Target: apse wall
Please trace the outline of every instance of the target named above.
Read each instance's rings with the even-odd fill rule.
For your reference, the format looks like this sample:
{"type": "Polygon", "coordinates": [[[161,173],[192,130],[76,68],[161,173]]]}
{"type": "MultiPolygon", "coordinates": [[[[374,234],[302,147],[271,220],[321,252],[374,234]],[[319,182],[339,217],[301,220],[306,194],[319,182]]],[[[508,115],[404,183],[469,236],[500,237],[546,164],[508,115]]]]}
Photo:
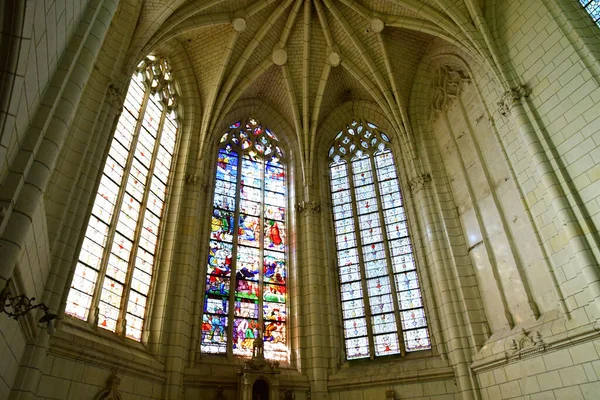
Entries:
{"type": "MultiPolygon", "coordinates": [[[[496,77],[459,50],[436,39],[423,59],[425,72],[415,78],[411,117],[419,161],[399,155],[408,149],[397,137],[395,153],[421,262],[420,270],[435,347],[430,358],[344,364],[334,258],[329,255],[332,243],[310,241],[307,236],[332,236],[326,173],[316,165],[310,187],[305,188],[299,173],[295,176],[295,200],[320,201],[321,213],[298,212],[297,237],[291,238],[298,272],[292,289],[296,315],[291,339],[297,370],[287,371],[286,382],[295,389],[296,400],[309,399],[307,375],[328,387],[330,399],[384,399],[386,389],[394,389],[398,398],[447,400],[462,398],[456,383],[458,353],[468,357],[459,363],[475,373],[475,387],[484,399],[533,398],[595,398],[600,391],[600,342],[597,338],[598,311],[591,302],[587,284],[544,183],[511,115],[503,116],[498,109],[504,90],[496,77]],[[443,110],[434,111],[434,90],[442,66],[458,74],[459,91],[451,93],[443,110]],[[320,336],[313,342],[302,335],[315,327],[320,336]],[[422,163],[432,182],[417,168],[422,163]]],[[[150,342],[152,356],[145,350],[117,346],[113,339],[65,324],[53,339],[35,328],[33,317],[19,323],[0,315],[0,398],[6,398],[18,373],[32,366],[24,381],[15,382],[35,397],[61,399],[93,398],[116,370],[122,381],[119,389],[127,399],[163,399],[167,381],[172,394],[185,390],[186,399],[212,399],[215,381],[226,381],[226,397],[235,395],[235,365],[205,362],[196,349],[201,300],[198,296],[208,227],[210,176],[214,176],[210,138],[200,138],[183,146],[205,152],[178,160],[181,209],[172,209],[168,230],[173,239],[160,276],[150,342]],[[199,177],[199,183],[182,187],[185,175],[199,177]]],[[[574,39],[576,30],[590,24],[585,13],[575,28],[554,18],[562,12],[545,0],[498,0],[491,23],[508,70],[515,78],[513,84],[526,84],[532,91],[525,106],[547,154],[596,258],[598,253],[600,157],[600,117],[596,110],[600,97],[593,53],[574,39]]],[[[59,310],[68,289],[69,270],[88,211],[106,145],[128,76],[119,73],[129,40],[124,27],[139,9],[122,5],[118,23],[112,25],[83,94],[48,190],[32,215],[32,228],[26,233],[15,282],[20,292],[47,301],[59,310]]],[[[1,181],[29,123],[38,115],[40,99],[57,69],[57,62],[74,33],[87,1],[75,12],[78,2],[28,2],[20,58],[0,147],[1,181]]],[[[257,110],[291,131],[289,123],[249,99],[230,118],[257,110]]],[[[201,106],[192,70],[186,68],[188,101],[201,106]]],[[[387,123],[377,107],[362,104],[364,117],[387,123]]],[[[326,129],[342,125],[356,108],[344,109],[326,129]]],[[[185,123],[198,132],[201,112],[195,108],[185,123]]],[[[175,47],[173,57],[186,56],[175,47]]]]}
{"type": "MultiPolygon", "coordinates": [[[[483,398],[510,398],[536,395],[542,398],[593,398],[599,387],[596,363],[598,359],[597,328],[598,311],[593,301],[593,290],[584,276],[572,235],[566,233],[564,215],[560,215],[548,185],[552,181],[532,153],[532,147],[524,140],[512,114],[499,106],[507,104],[496,78],[461,51],[439,42],[431,45],[422,63],[430,66],[428,80],[430,98],[411,99],[414,106],[411,118],[424,121],[419,127],[438,198],[452,201],[452,207],[441,207],[444,221],[454,227],[454,217],[459,219],[460,233],[447,229],[449,247],[466,250],[481,297],[468,300],[467,307],[476,310],[482,305],[487,327],[483,342],[475,346],[474,361],[470,367],[476,375],[483,398]],[[440,95],[435,89],[442,88],[448,104],[440,106],[440,95]]],[[[524,85],[532,91],[522,101],[567,201],[584,233],[587,245],[598,260],[598,166],[600,122],[596,107],[600,94],[593,66],[581,59],[581,51],[594,52],[573,38],[593,24],[586,15],[569,25],[555,15],[564,16],[557,6],[541,1],[506,1],[487,11],[501,50],[502,59],[515,85],[524,85]]],[[[599,37],[597,29],[590,34],[599,37]]]]}

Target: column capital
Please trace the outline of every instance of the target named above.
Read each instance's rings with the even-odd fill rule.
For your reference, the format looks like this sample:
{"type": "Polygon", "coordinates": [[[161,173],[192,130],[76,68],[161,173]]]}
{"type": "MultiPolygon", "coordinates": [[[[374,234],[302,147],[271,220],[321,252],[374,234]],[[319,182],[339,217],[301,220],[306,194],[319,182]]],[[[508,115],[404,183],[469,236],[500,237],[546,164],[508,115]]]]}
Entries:
{"type": "Polygon", "coordinates": [[[418,175],[411,180],[409,184],[409,185],[411,192],[415,193],[419,191],[425,187],[426,185],[432,181],[432,176],[428,173],[424,173],[419,175],[418,175]]]}
{"type": "Polygon", "coordinates": [[[318,203],[314,201],[304,201],[297,203],[295,206],[296,210],[300,213],[307,211],[314,213],[320,212],[321,208],[320,203],[318,203]]]}
{"type": "Polygon", "coordinates": [[[502,95],[501,99],[498,103],[499,110],[502,115],[506,116],[510,114],[511,109],[523,99],[529,97],[532,91],[525,86],[522,85],[515,88],[511,88],[502,95]]]}
{"type": "MultiPolygon", "coordinates": [[[[185,176],[185,180],[188,185],[194,186],[197,184],[198,180],[198,176],[195,174],[186,174],[185,176]]],[[[204,188],[204,185],[203,186],[204,188]]]]}

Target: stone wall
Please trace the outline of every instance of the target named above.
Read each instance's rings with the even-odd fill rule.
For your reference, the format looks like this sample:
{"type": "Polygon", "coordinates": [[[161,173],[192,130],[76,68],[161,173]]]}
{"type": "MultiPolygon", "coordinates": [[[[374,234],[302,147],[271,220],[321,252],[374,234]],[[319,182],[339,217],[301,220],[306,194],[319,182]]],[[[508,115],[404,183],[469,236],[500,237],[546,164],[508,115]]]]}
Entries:
{"type": "MultiPolygon", "coordinates": [[[[293,122],[285,116],[287,112],[260,99],[243,99],[227,105],[223,124],[252,113],[280,134],[290,157],[290,265],[289,330],[290,364],[283,367],[282,387],[293,389],[296,399],[382,400],[391,388],[399,399],[443,400],[471,398],[477,390],[483,399],[593,399],[600,391],[600,340],[593,277],[584,275],[579,253],[585,252],[597,265],[600,221],[600,92],[595,45],[587,39],[599,36],[584,13],[560,0],[509,0],[483,3],[506,82],[464,51],[439,38],[418,37],[428,48],[412,47],[413,55],[400,82],[412,84],[411,97],[403,87],[403,101],[408,101],[409,132],[394,132],[393,119],[375,102],[359,100],[324,105],[330,113],[320,122],[314,165],[303,166],[293,122]],[[392,135],[433,341],[433,349],[412,358],[358,362],[345,362],[335,263],[326,159],[327,145],[339,127],[353,117],[371,119],[392,135]],[[539,149],[525,139],[523,124],[514,111],[497,108],[507,90],[525,86],[531,93],[516,100],[529,120],[539,149]],[[459,89],[436,91],[445,75],[459,89]]],[[[12,231],[4,232],[4,207],[1,221],[4,242],[20,247],[12,280],[18,292],[42,299],[59,312],[65,299],[73,262],[112,126],[127,79],[124,72],[133,61],[126,58],[142,1],[54,1],[26,1],[18,57],[13,70],[3,72],[12,94],[0,104],[0,207],[19,199],[22,183],[41,188],[43,196],[32,206],[21,200],[28,213],[17,213],[27,224],[12,223],[12,231]],[[53,162],[48,163],[50,185],[24,167],[49,154],[30,151],[24,135],[41,119],[41,136],[65,131],[53,162]],[[111,5],[93,44],[84,49],[76,29],[85,31],[96,13],[93,3],[111,5]],[[87,52],[80,64],[68,58],[66,67],[85,66],[73,77],[60,71],[60,59],[70,46],[87,52]],[[60,118],[39,110],[57,105],[68,110],[61,129],[48,129],[49,120],[60,118]],[[41,102],[53,79],[59,80],[60,96],[41,102]],[[118,23],[109,24],[119,2],[118,23]]],[[[204,54],[188,55],[199,43],[172,41],[158,48],[176,64],[184,99],[184,133],[176,163],[176,173],[149,327],[149,339],[144,344],[128,342],[66,317],[52,339],[30,317],[16,322],[0,314],[0,400],[12,395],[45,399],[92,399],[116,372],[123,399],[212,399],[217,384],[223,384],[228,399],[237,395],[236,360],[210,359],[199,354],[198,347],[211,192],[215,143],[203,103],[222,94],[205,92],[217,86],[192,70],[204,54]]],[[[361,69],[355,66],[337,75],[349,79],[361,69]]],[[[302,55],[300,47],[289,54],[302,55]]],[[[220,50],[209,54],[218,60],[220,50]]]]}

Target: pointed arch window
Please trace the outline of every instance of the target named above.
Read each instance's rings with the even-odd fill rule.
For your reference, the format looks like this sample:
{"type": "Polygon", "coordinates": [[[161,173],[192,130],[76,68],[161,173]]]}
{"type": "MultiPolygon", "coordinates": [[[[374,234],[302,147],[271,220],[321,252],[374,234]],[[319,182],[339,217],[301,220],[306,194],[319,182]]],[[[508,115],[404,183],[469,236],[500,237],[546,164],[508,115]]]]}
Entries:
{"type": "Polygon", "coordinates": [[[138,66],[132,78],[108,153],[76,266],[64,313],[87,320],[102,328],[138,341],[142,338],[153,274],[157,258],[159,234],[179,126],[177,111],[178,90],[169,63],[164,59],[149,55],[138,66]]]}
{"type": "Polygon", "coordinates": [[[585,9],[591,17],[596,25],[600,28],[600,1],[598,0],[579,0],[580,3],[585,9]]]}
{"type": "Polygon", "coordinates": [[[343,131],[339,132],[329,152],[330,164],[330,177],[337,255],[341,292],[341,298],[346,354],[347,359],[371,358],[430,349],[431,345],[403,201],[392,153],[389,146],[390,138],[372,123],[361,121],[352,121],[343,131]]]}
{"type": "Polygon", "coordinates": [[[286,255],[287,240],[286,235],[286,172],[283,153],[278,144],[277,135],[252,118],[232,124],[221,139],[218,154],[212,216],[200,347],[202,353],[223,354],[245,357],[251,357],[254,339],[263,336],[265,358],[283,361],[288,359],[286,341],[286,282],[287,278],[286,255]]]}

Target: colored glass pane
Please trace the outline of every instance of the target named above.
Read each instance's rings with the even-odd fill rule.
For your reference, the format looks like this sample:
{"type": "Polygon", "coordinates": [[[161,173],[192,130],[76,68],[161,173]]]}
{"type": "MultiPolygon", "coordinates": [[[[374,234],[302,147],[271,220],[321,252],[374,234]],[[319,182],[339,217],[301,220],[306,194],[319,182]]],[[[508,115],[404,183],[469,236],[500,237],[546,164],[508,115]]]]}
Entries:
{"type": "Polygon", "coordinates": [[[233,300],[234,308],[225,312],[231,331],[231,340],[217,345],[201,343],[201,352],[223,354],[229,352],[236,356],[251,357],[254,340],[262,335],[265,346],[265,356],[270,359],[287,361],[286,332],[286,227],[285,220],[287,203],[285,182],[286,178],[284,166],[281,162],[282,152],[275,143],[276,136],[262,127],[255,118],[233,124],[221,137],[217,163],[209,246],[209,260],[205,303],[204,316],[215,314],[220,304],[233,300]]]}
{"type": "Polygon", "coordinates": [[[265,250],[263,255],[264,265],[263,278],[264,282],[271,283],[275,283],[283,285],[286,283],[286,279],[287,275],[285,263],[285,254],[280,252],[265,250]]]}
{"type": "Polygon", "coordinates": [[[223,210],[215,209],[213,212],[211,227],[211,239],[221,241],[232,242],[233,238],[234,216],[233,212],[228,212],[223,210]]]}
{"type": "Polygon", "coordinates": [[[269,321],[264,323],[264,353],[266,358],[282,361],[287,360],[287,352],[286,339],[287,335],[286,330],[286,324],[278,321],[269,321]]]}
{"type": "Polygon", "coordinates": [[[203,352],[212,353],[221,353],[225,351],[227,340],[227,318],[219,315],[213,315],[204,313],[203,318],[201,332],[201,348],[203,352]]]}
{"type": "Polygon", "coordinates": [[[253,343],[255,338],[259,336],[259,325],[257,320],[238,318],[234,318],[233,335],[233,341],[232,346],[234,355],[249,357],[252,355],[253,343]]]}
{"type": "Polygon", "coordinates": [[[258,301],[251,300],[245,299],[237,299],[235,303],[235,316],[240,317],[258,319],[259,315],[258,305],[258,301]]]}

